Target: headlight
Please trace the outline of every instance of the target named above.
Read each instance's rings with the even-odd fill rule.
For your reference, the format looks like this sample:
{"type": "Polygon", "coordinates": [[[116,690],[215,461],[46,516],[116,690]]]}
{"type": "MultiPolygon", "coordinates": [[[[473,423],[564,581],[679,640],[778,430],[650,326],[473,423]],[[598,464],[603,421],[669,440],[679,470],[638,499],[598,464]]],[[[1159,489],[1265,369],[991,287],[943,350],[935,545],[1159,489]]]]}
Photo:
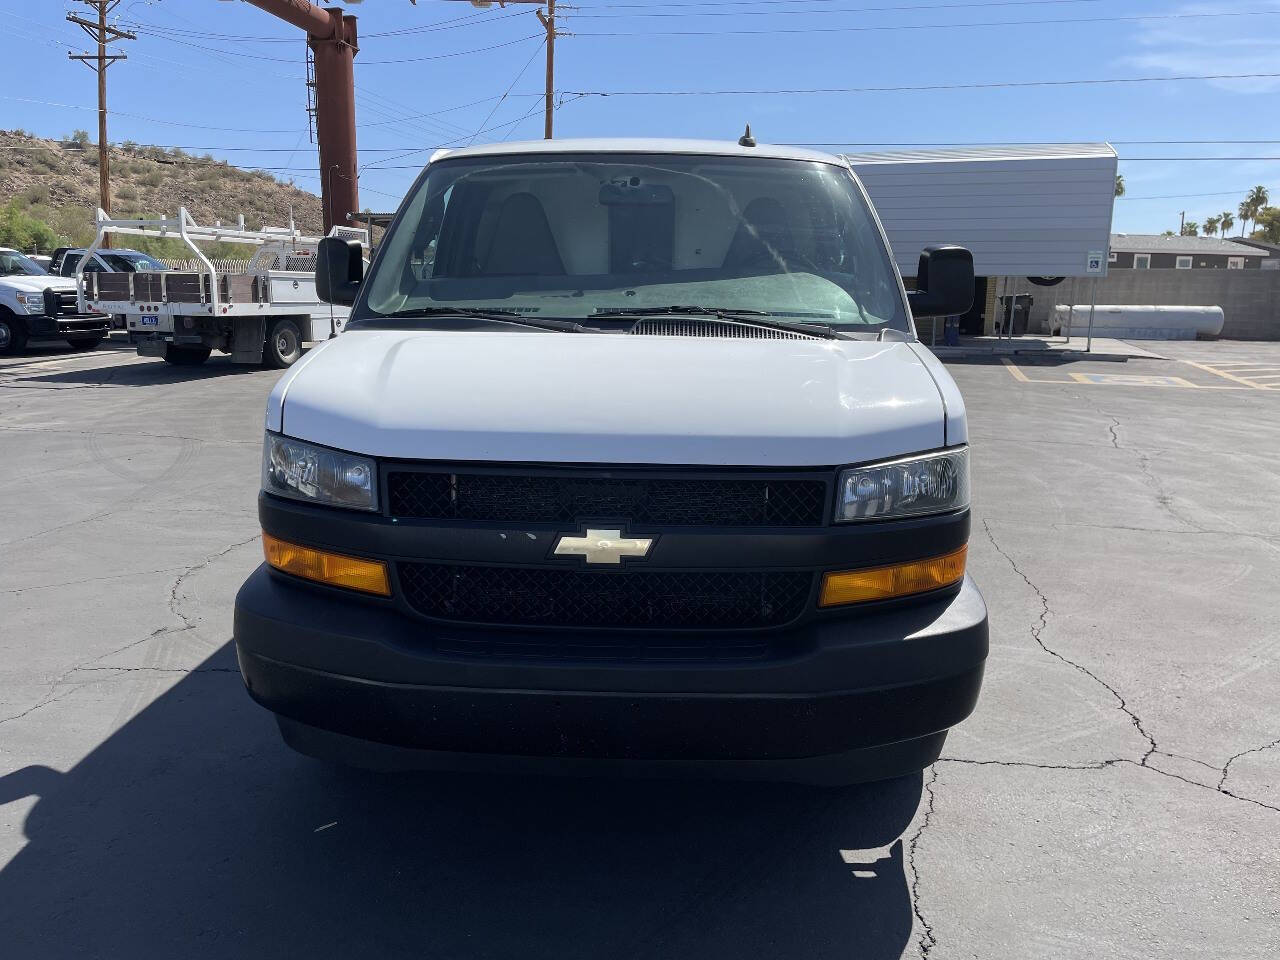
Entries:
{"type": "Polygon", "coordinates": [[[263,490],[272,494],[304,501],[354,509],[377,510],[376,466],[372,459],[342,452],[267,432],[264,447],[262,481],[263,490]]]}
{"type": "Polygon", "coordinates": [[[15,296],[19,303],[23,304],[28,313],[44,313],[45,307],[44,292],[37,293],[19,293],[15,296]]]}
{"type": "Polygon", "coordinates": [[[967,446],[951,450],[848,469],[840,474],[836,510],[836,521],[874,520],[940,513],[966,508],[969,504],[969,467],[967,446]]]}

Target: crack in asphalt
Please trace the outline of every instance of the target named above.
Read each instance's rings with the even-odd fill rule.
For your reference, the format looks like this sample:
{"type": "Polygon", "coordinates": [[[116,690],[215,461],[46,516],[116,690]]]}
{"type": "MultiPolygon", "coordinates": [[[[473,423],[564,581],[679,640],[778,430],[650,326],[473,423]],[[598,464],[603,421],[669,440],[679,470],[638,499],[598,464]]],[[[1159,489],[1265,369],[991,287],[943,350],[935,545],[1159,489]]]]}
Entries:
{"type": "Polygon", "coordinates": [[[169,607],[172,613],[184,622],[188,628],[193,628],[198,621],[191,620],[179,607],[181,601],[177,593],[185,580],[198,571],[205,568],[213,561],[229,553],[235,549],[257,540],[261,537],[261,532],[244,540],[234,543],[220,551],[207,556],[197,563],[186,568],[175,580],[170,591],[169,607]]]}
{"type": "Polygon", "coordinates": [[[1162,483],[1151,468],[1151,458],[1149,454],[1139,452],[1137,456],[1139,469],[1149,486],[1155,494],[1157,503],[1171,517],[1178,522],[1196,531],[1205,530],[1200,524],[1182,515],[1175,505],[1173,496],[1169,494],[1162,483]]]}
{"type": "Polygon", "coordinates": [[[1037,623],[1032,625],[1030,632],[1033,638],[1043,651],[1088,677],[1108,692],[1115,700],[1119,708],[1130,720],[1133,726],[1148,745],[1148,749],[1139,762],[1143,765],[1158,749],[1155,739],[1145,728],[1137,714],[1130,708],[1126,700],[1116,688],[1081,664],[1068,658],[1048,645],[1041,636],[1046,628],[1051,611],[1047,596],[1021,569],[1009,553],[1005,551],[995,539],[988,520],[983,519],[983,527],[992,546],[1009,564],[1014,571],[1035,593],[1041,605],[1041,609],[1037,623]]]}
{"type": "Polygon", "coordinates": [[[1247,749],[1236,754],[1229,758],[1221,769],[1221,776],[1217,788],[1220,792],[1226,792],[1225,785],[1229,775],[1231,765],[1237,760],[1247,755],[1260,752],[1280,746],[1280,739],[1276,739],[1264,745],[1247,749]]]}
{"type": "Polygon", "coordinates": [[[921,906],[919,889],[920,873],[916,861],[917,848],[924,832],[930,825],[935,808],[936,795],[933,788],[938,776],[938,769],[936,764],[930,768],[930,775],[923,785],[924,792],[927,797],[925,812],[919,827],[910,840],[907,847],[907,860],[911,870],[910,898],[913,914],[921,930],[919,942],[921,958],[927,958],[938,942],[932,926],[925,917],[921,906]]]}
{"type": "MultiPolygon", "coordinates": [[[[993,766],[1054,771],[1068,771],[1091,772],[1112,768],[1124,764],[1236,800],[1254,805],[1275,812],[1280,812],[1280,807],[1218,787],[1193,780],[1130,758],[1110,758],[1091,763],[1075,764],[1052,764],[1023,761],[982,760],[941,756],[936,763],[941,763],[977,766],[993,766]]],[[[1240,756],[1280,744],[1278,740],[1272,744],[1243,752],[1240,756]]],[[[1217,769],[1201,761],[1193,761],[1206,766],[1217,769]]]]}
{"type": "Polygon", "coordinates": [[[171,668],[148,666],[128,667],[120,666],[86,666],[77,668],[71,673],[88,672],[106,672],[127,673],[148,672],[187,675],[209,673],[226,673],[239,674],[238,668],[224,667],[171,668]]]}
{"type": "Polygon", "coordinates": [[[88,517],[58,525],[35,533],[1,543],[0,546],[10,546],[45,536],[49,534],[80,525],[94,522],[113,515],[116,511],[108,510],[88,517]]]}
{"type": "Polygon", "coordinates": [[[152,570],[131,572],[106,576],[85,578],[76,580],[51,583],[34,584],[22,587],[0,590],[0,594],[6,594],[19,595],[26,592],[33,591],[66,587],[68,586],[133,578],[171,572],[182,569],[178,567],[168,567],[152,570]]]}
{"type": "Polygon", "coordinates": [[[1065,769],[1098,770],[1126,762],[1165,777],[1280,813],[1280,806],[1237,794],[1225,788],[1230,766],[1239,757],[1280,745],[1280,740],[1244,751],[1229,759],[1221,769],[1221,775],[1217,786],[1207,784],[1152,766],[1149,761],[1157,755],[1191,760],[1211,769],[1219,769],[1204,761],[1182,757],[1159,749],[1156,740],[1147,730],[1139,717],[1116,688],[1082,665],[1066,657],[1046,644],[1042,636],[1051,611],[1047,597],[999,544],[992,533],[989,521],[983,519],[983,527],[994,549],[1007,561],[1014,571],[1035,593],[1041,604],[1041,611],[1037,623],[1030,628],[1031,635],[1042,650],[1092,679],[1114,698],[1119,708],[1130,720],[1137,731],[1147,742],[1148,748],[1141,758],[1110,758],[1093,764],[1073,766],[1001,761],[968,761],[946,757],[945,762],[974,763],[989,763],[994,765],[1034,767],[1045,769],[1065,769]]]}
{"type": "MultiPolygon", "coordinates": [[[[92,666],[108,658],[166,635],[182,633],[195,629],[200,621],[186,615],[179,607],[183,599],[178,596],[178,591],[185,580],[217,559],[237,548],[260,538],[261,534],[256,534],[252,537],[232,544],[184,568],[175,580],[169,592],[168,607],[171,614],[182,621],[182,626],[158,627],[145,636],[106,653],[87,659],[65,671],[48,683],[49,696],[15,715],[0,718],[0,725],[25,717],[70,695],[78,685],[57,693],[52,692],[67,683],[78,672],[87,672],[101,670],[115,670],[123,672],[151,670],[162,671],[164,668],[150,668],[98,667],[92,666]]],[[[221,672],[225,668],[210,668],[206,671],[196,668],[192,670],[180,670],[176,672],[221,672]]]]}
{"type": "Polygon", "coordinates": [[[204,444],[222,444],[261,447],[261,440],[244,440],[229,438],[216,438],[194,437],[172,434],[160,434],[136,432],[85,430],[79,430],[60,428],[33,427],[6,425],[0,425],[0,431],[89,436],[174,440],[184,440],[204,444]]]}

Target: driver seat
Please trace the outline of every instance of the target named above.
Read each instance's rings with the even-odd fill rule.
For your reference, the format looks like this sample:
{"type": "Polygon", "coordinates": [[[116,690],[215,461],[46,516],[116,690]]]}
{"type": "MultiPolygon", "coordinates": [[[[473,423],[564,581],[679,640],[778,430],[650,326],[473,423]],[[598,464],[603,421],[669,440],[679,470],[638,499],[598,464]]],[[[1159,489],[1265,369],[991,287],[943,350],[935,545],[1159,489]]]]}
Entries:
{"type": "Polygon", "coordinates": [[[565,270],[542,204],[532,193],[521,192],[510,195],[503,201],[493,231],[493,236],[482,272],[486,275],[509,276],[565,276],[565,270]]]}

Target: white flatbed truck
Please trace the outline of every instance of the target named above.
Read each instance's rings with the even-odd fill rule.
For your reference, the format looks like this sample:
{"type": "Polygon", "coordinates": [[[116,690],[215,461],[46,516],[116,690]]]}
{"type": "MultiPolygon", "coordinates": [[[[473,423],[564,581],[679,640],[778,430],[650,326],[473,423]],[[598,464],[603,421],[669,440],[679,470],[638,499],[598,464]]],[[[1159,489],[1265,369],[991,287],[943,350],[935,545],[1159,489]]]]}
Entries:
{"type": "MultiPolygon", "coordinates": [[[[320,301],[315,288],[315,253],[322,238],[304,235],[293,226],[249,231],[242,226],[200,226],[183,207],[175,217],[164,219],[112,219],[102,210],[97,211],[97,234],[81,264],[87,262],[110,234],[180,238],[191,250],[199,269],[125,273],[77,272],[76,279],[80,308],[126,317],[126,327],[141,356],[159,357],[175,365],[199,365],[216,349],[231,356],[232,362],[286,368],[300,358],[304,344],[338,335],[345,324],[349,309],[320,301]],[[198,244],[218,242],[253,245],[259,248],[243,272],[220,270],[198,244]]],[[[330,234],[368,247],[368,231],[351,227],[334,227],[330,234]]]]}

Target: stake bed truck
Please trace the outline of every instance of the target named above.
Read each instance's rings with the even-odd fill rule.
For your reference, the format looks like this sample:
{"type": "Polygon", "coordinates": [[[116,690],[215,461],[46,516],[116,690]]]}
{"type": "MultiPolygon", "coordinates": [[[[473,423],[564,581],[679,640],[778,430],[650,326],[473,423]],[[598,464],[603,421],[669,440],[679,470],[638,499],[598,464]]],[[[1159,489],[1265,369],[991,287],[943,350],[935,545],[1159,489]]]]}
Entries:
{"type": "Polygon", "coordinates": [[[275,714],[287,743],[312,756],[370,766],[543,766],[837,782],[887,778],[923,768],[938,756],[948,729],[974,709],[987,651],[987,611],[966,569],[970,463],[964,403],[948,372],[916,338],[912,316],[962,314],[973,299],[973,258],[958,246],[925,249],[913,291],[906,293],[865,190],[844,160],[812,151],[736,144],[655,140],[561,141],[470,148],[436,154],[411,188],[366,275],[357,244],[331,237],[319,246],[316,283],[320,298],[353,308],[344,336],[320,345],[282,377],[268,399],[259,508],[266,562],[238,592],[233,633],[248,693],[275,714]]]}
{"type": "MultiPolygon", "coordinates": [[[[122,317],[140,356],[159,357],[174,365],[202,365],[215,349],[231,355],[232,362],[287,368],[301,357],[305,343],[337,335],[346,321],[348,308],[319,301],[315,288],[315,254],[321,238],[303,236],[295,227],[254,229],[199,226],[182,207],[176,217],[159,220],[114,220],[99,210],[95,242],[80,259],[75,276],[81,301],[99,312],[122,317]],[[101,272],[87,269],[109,234],[126,234],[179,239],[188,246],[200,268],[195,270],[138,270],[134,272],[101,272]],[[244,270],[220,270],[197,245],[201,242],[246,244],[259,247],[244,270]]],[[[345,237],[362,249],[367,245],[367,232],[357,228],[335,227],[331,235],[345,237]]]]}

